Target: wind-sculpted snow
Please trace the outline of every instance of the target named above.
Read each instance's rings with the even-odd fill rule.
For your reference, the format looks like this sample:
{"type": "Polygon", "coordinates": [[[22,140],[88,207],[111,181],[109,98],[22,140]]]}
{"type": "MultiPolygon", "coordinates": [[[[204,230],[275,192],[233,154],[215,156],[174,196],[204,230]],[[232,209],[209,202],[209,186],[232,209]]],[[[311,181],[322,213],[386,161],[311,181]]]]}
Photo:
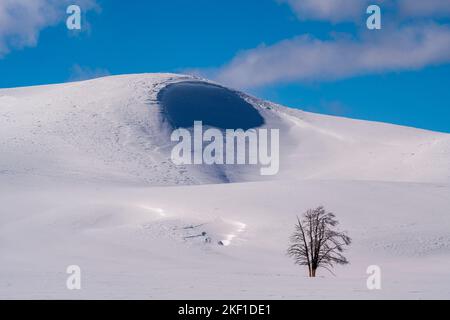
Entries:
{"type": "Polygon", "coordinates": [[[168,85],[168,86],[159,92],[158,98],[163,108],[165,116],[173,128],[188,128],[192,127],[195,121],[202,121],[204,125],[224,129],[241,129],[246,130],[262,126],[265,122],[264,119],[254,107],[235,92],[229,89],[216,85],[204,82],[196,81],[185,81],[168,85]]]}
{"type": "Polygon", "coordinates": [[[0,180],[41,180],[128,184],[153,186],[158,185],[181,185],[257,181],[268,179],[260,176],[259,171],[242,166],[230,166],[226,168],[215,166],[176,166],[171,161],[172,144],[170,137],[173,127],[168,125],[160,101],[164,96],[174,104],[169,105],[171,120],[175,126],[190,124],[199,117],[213,125],[245,128],[254,127],[280,130],[280,172],[269,179],[302,178],[429,182],[450,182],[450,135],[399,126],[318,115],[287,108],[189,77],[170,74],[145,74],[108,77],[88,81],[46,86],[0,90],[0,180]],[[181,92],[187,97],[188,107],[184,107],[181,92]],[[193,104],[197,101],[204,103],[198,108],[193,104]],[[173,91],[175,95],[164,95],[173,91]]]}
{"type": "Polygon", "coordinates": [[[450,135],[387,124],[318,115],[284,107],[187,76],[168,74],[145,74],[108,77],[89,81],[37,87],[0,89],[0,298],[77,299],[102,298],[131,299],[241,299],[356,298],[379,299],[399,298],[414,299],[450,297],[450,135]],[[170,134],[177,126],[188,126],[194,118],[222,128],[280,128],[280,172],[269,181],[241,166],[202,166],[175,165],[170,159],[170,134]],[[334,270],[336,277],[324,272],[314,282],[286,256],[287,243],[299,214],[321,204],[337,215],[341,225],[354,240],[347,254],[351,265],[334,270]],[[71,291],[66,288],[66,267],[77,264],[82,270],[82,291],[71,291]],[[367,266],[378,265],[382,271],[382,291],[366,290],[367,266]],[[168,114],[160,103],[170,99],[168,114]]]}

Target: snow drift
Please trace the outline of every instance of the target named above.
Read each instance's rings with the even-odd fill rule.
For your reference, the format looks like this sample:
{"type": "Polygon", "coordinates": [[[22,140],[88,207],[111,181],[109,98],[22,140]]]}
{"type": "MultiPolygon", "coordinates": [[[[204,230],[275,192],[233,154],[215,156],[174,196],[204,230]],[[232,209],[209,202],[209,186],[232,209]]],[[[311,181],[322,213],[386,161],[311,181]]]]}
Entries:
{"type": "MultiPolygon", "coordinates": [[[[217,180],[213,173],[202,175],[193,168],[174,167],[169,160],[168,146],[170,147],[166,119],[174,126],[186,126],[199,116],[212,125],[249,128],[265,126],[281,129],[282,151],[282,171],[279,178],[290,176],[301,178],[373,180],[429,182],[450,182],[450,135],[391,125],[317,115],[283,107],[211,84],[210,88],[198,85],[205,82],[182,76],[158,74],[108,77],[89,81],[37,87],[0,90],[0,117],[1,151],[0,166],[3,179],[35,178],[56,180],[101,181],[146,185],[202,184],[217,180]],[[178,92],[168,99],[168,114],[160,103],[165,89],[178,92]],[[188,107],[183,110],[170,108],[181,101],[188,107]],[[231,104],[235,107],[229,115],[224,110],[231,104]],[[219,102],[213,105],[214,113],[206,108],[213,103],[214,99],[219,102]],[[229,102],[219,94],[229,94],[229,102]],[[192,109],[197,102],[198,110],[192,109]]],[[[235,174],[230,181],[245,181],[259,179],[255,176],[248,177],[242,172],[242,176],[235,174]]]]}
{"type": "Polygon", "coordinates": [[[308,298],[433,298],[450,297],[450,236],[450,135],[400,126],[319,115],[283,107],[201,79],[171,74],[145,74],[108,77],[89,81],[35,87],[0,90],[0,298],[7,298],[308,298]],[[257,171],[243,166],[175,166],[170,159],[170,133],[173,128],[188,126],[192,119],[203,120],[213,127],[280,128],[281,171],[274,177],[261,177],[257,171]],[[323,204],[335,213],[354,240],[349,256],[351,266],[335,270],[337,278],[324,273],[313,283],[284,254],[297,215],[306,209],[323,204]],[[365,285],[367,265],[381,265],[383,272],[383,291],[369,292],[365,285]],[[83,269],[83,290],[76,292],[67,290],[65,268],[74,263],[83,269]]]}

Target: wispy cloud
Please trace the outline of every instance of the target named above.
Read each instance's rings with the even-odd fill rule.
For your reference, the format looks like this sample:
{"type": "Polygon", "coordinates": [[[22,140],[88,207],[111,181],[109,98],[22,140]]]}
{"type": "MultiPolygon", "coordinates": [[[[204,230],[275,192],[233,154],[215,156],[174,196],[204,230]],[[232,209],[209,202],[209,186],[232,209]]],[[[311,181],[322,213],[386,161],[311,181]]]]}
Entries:
{"type": "Polygon", "coordinates": [[[77,64],[73,66],[72,65],[71,74],[68,80],[69,81],[81,81],[86,80],[93,79],[110,75],[110,73],[107,69],[101,68],[94,68],[83,66],[77,64]]]}
{"type": "Polygon", "coordinates": [[[414,18],[421,17],[446,17],[450,16],[450,0],[277,0],[279,3],[288,4],[301,20],[311,20],[328,21],[333,23],[346,22],[354,22],[363,20],[365,9],[372,4],[376,4],[381,5],[384,11],[396,15],[396,19],[414,18]]]}
{"type": "Polygon", "coordinates": [[[345,21],[361,20],[361,14],[367,6],[370,1],[376,4],[376,0],[278,0],[278,2],[290,5],[294,11],[301,20],[321,20],[330,21],[334,23],[345,21]]]}
{"type": "Polygon", "coordinates": [[[326,40],[307,34],[284,40],[269,46],[263,45],[256,48],[238,53],[229,63],[217,69],[203,70],[203,74],[222,83],[241,88],[259,87],[284,82],[328,81],[361,75],[395,71],[416,70],[427,66],[450,63],[450,25],[439,22],[439,18],[450,16],[450,0],[397,0],[393,1],[373,0],[276,0],[282,3],[288,3],[301,20],[315,20],[326,21],[332,24],[343,22],[353,22],[358,31],[354,33],[340,34],[326,40]],[[369,31],[365,28],[365,21],[357,21],[366,18],[366,6],[375,3],[382,4],[383,15],[389,15],[389,23],[383,23],[383,30],[369,31]]]}
{"type": "Polygon", "coordinates": [[[418,69],[428,65],[450,62],[450,27],[431,24],[404,27],[400,29],[384,30],[378,33],[365,34],[362,39],[355,40],[344,37],[323,41],[310,36],[301,36],[290,40],[286,40],[269,47],[264,46],[241,53],[230,63],[222,68],[216,73],[215,78],[220,82],[239,87],[256,87],[279,82],[339,79],[357,75],[389,71],[418,69]]]}
{"type": "Polygon", "coordinates": [[[450,17],[450,0],[399,0],[398,3],[399,11],[403,17],[450,17]]]}
{"type": "MultiPolygon", "coordinates": [[[[74,1],[68,0],[0,0],[0,58],[7,54],[13,49],[20,49],[37,45],[40,32],[47,27],[53,26],[63,21],[67,17],[66,12],[67,5],[74,3],[74,1]]],[[[79,0],[75,2],[85,11],[99,7],[94,0],[79,0]]]]}

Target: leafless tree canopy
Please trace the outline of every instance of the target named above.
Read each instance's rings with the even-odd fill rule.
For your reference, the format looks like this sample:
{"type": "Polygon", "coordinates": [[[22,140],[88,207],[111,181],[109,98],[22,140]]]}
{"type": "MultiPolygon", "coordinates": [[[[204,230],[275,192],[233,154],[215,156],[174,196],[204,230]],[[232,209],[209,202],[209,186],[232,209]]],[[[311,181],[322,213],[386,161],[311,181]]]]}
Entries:
{"type": "Polygon", "coordinates": [[[337,264],[348,264],[348,260],[343,254],[345,247],[351,244],[351,240],[346,233],[336,230],[338,223],[333,213],[327,212],[323,206],[318,208],[309,210],[303,215],[303,219],[297,218],[297,222],[295,231],[291,237],[291,244],[288,250],[288,255],[294,258],[296,264],[308,267],[310,277],[315,277],[317,268],[323,268],[329,271],[337,264]]]}

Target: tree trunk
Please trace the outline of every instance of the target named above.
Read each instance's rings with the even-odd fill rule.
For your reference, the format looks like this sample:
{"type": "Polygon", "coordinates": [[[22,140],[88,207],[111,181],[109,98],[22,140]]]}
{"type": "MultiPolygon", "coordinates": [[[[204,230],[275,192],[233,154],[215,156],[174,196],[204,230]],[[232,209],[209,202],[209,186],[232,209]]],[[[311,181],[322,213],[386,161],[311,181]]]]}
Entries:
{"type": "Polygon", "coordinates": [[[312,269],[311,275],[309,276],[313,277],[316,277],[316,269],[312,269]]]}

